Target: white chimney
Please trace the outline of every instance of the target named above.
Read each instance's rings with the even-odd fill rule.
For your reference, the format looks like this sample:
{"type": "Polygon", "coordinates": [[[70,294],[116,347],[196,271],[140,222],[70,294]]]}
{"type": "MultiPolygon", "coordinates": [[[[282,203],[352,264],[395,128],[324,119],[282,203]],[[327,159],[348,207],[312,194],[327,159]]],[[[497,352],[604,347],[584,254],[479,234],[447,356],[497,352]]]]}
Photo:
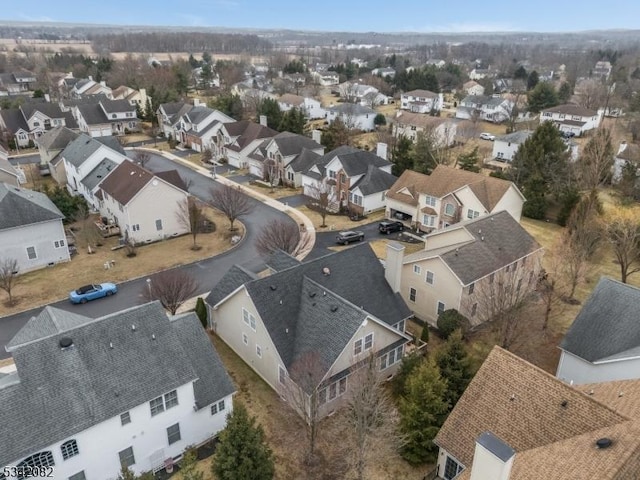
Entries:
{"type": "Polygon", "coordinates": [[[93,81],[93,78],[90,74],[88,77],[88,80],[93,81]]]}
{"type": "Polygon", "coordinates": [[[436,108],[437,110],[441,110],[444,106],[444,100],[443,95],[444,94],[440,93],[438,95],[438,105],[436,108]]]}
{"type": "Polygon", "coordinates": [[[626,141],[622,141],[620,145],[617,153],[618,155],[625,151],[627,147],[627,143],[626,141]]]}
{"type": "Polygon", "coordinates": [[[386,143],[382,142],[378,142],[377,144],[377,148],[376,152],[377,156],[378,156],[386,160],[387,160],[388,145],[386,143]]]}
{"type": "Polygon", "coordinates": [[[508,445],[490,432],[484,432],[477,438],[471,471],[470,480],[509,480],[512,467],[516,452],[508,445]]]}
{"type": "Polygon", "coordinates": [[[45,93],[44,96],[44,98],[46,102],[50,102],[51,101],[50,96],[48,93],[45,93]]]}
{"type": "Polygon", "coordinates": [[[193,105],[195,106],[199,106],[200,104],[200,100],[198,98],[194,98],[193,101],[193,105]]]}
{"type": "Polygon", "coordinates": [[[260,115],[259,120],[259,124],[266,127],[267,125],[267,116],[265,115],[260,115]]]}
{"type": "Polygon", "coordinates": [[[312,135],[312,140],[319,144],[321,144],[321,140],[322,132],[319,130],[315,129],[311,131],[312,135]]]}
{"type": "Polygon", "coordinates": [[[397,242],[389,242],[386,247],[385,273],[385,277],[394,292],[400,292],[401,284],[403,259],[405,247],[397,242]]]}
{"type": "Polygon", "coordinates": [[[106,81],[100,81],[100,85],[104,87],[106,87],[106,81]]]}

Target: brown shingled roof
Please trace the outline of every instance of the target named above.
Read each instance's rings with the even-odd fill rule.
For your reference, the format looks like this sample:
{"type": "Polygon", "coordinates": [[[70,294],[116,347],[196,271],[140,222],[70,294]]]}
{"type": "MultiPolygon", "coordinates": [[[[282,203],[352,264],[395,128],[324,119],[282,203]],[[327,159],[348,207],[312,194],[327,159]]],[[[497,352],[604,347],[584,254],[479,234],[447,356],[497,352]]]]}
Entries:
{"type": "Polygon", "coordinates": [[[302,96],[291,94],[283,94],[278,100],[278,102],[284,103],[296,106],[300,106],[300,105],[304,104],[304,97],[302,96]]]}
{"type": "Polygon", "coordinates": [[[121,164],[116,167],[100,184],[100,188],[111,196],[122,205],[127,205],[132,198],[155,176],[152,173],[128,160],[124,160],[121,164]]]}
{"type": "Polygon", "coordinates": [[[450,122],[452,120],[441,117],[436,117],[431,115],[411,112],[407,111],[399,111],[395,118],[396,122],[401,124],[414,126],[424,128],[436,128],[444,123],[450,122]]]}

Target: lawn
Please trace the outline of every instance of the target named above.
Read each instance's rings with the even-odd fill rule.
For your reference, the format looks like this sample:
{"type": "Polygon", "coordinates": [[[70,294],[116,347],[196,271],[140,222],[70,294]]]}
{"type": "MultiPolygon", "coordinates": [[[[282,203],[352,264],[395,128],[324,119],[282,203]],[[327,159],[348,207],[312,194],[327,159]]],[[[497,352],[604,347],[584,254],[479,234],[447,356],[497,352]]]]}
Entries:
{"type": "Polygon", "coordinates": [[[321,215],[317,212],[308,208],[307,206],[296,207],[301,212],[308,217],[319,232],[328,231],[338,231],[352,229],[362,225],[377,221],[380,221],[384,219],[384,211],[382,210],[368,214],[367,218],[357,221],[352,221],[347,215],[326,215],[326,227],[321,227],[322,223],[321,215]]]}
{"type": "MultiPolygon", "coordinates": [[[[19,303],[11,307],[4,306],[5,294],[0,303],[0,315],[6,315],[66,298],[69,291],[85,284],[111,281],[116,283],[151,274],[162,270],[213,256],[232,247],[227,218],[210,208],[206,214],[218,227],[216,232],[208,234],[198,234],[197,244],[203,248],[197,251],[191,250],[192,236],[188,235],[142,246],[137,249],[137,256],[128,259],[125,254],[125,249],[111,250],[118,242],[118,237],[103,239],[103,245],[95,248],[95,253],[89,254],[85,244],[78,242],[78,253],[69,261],[21,275],[12,293],[19,303]],[[115,261],[112,268],[105,269],[105,263],[115,261]]],[[[244,226],[236,222],[240,229],[238,234],[242,234],[244,226]]]]}
{"type": "Polygon", "coordinates": [[[275,186],[272,189],[270,186],[255,182],[252,181],[245,186],[261,194],[267,195],[272,198],[278,199],[295,195],[301,194],[303,193],[301,188],[294,188],[275,186]]]}

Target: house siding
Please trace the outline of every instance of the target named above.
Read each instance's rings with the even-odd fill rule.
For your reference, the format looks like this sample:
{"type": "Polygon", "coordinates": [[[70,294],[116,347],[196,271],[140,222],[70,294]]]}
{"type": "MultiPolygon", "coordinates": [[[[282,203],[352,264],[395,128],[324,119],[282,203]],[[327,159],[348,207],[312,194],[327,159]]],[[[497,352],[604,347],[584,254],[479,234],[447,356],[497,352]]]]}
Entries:
{"type": "Polygon", "coordinates": [[[513,185],[512,185],[495,206],[492,211],[492,213],[504,210],[508,212],[516,221],[520,222],[522,213],[523,203],[522,197],[513,185]]]}
{"type": "Polygon", "coordinates": [[[562,350],[561,355],[556,374],[556,377],[567,383],[579,384],[604,382],[620,380],[636,379],[640,378],[640,358],[629,359],[613,362],[595,364],[579,357],[569,352],[562,350]]]}

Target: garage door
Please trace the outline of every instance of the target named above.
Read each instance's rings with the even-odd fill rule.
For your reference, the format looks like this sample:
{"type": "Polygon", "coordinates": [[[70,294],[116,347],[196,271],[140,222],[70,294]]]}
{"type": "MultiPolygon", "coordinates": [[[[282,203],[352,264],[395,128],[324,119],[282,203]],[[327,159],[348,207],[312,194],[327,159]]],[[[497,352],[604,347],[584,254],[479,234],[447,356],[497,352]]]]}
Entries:
{"type": "Polygon", "coordinates": [[[262,166],[260,165],[250,164],[249,167],[249,173],[252,175],[257,177],[262,178],[262,166]]]}

